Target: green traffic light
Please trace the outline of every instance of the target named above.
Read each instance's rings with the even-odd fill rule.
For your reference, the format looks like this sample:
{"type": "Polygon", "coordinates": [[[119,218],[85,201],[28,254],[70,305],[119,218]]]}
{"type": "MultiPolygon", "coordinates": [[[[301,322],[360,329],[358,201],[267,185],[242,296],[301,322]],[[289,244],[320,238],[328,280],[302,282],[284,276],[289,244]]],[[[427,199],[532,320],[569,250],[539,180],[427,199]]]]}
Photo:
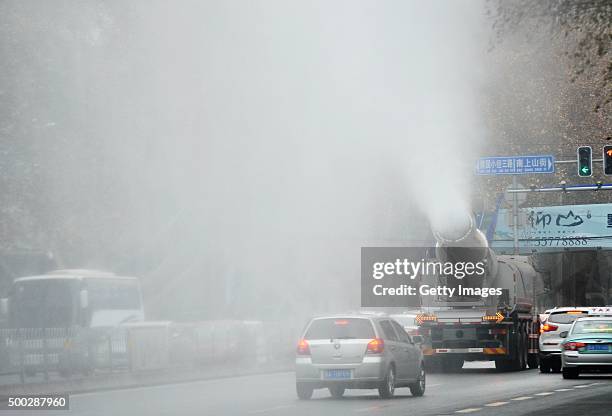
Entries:
{"type": "Polygon", "coordinates": [[[578,174],[578,175],[582,177],[588,177],[592,175],[592,150],[590,146],[582,146],[577,149],[578,174]]]}

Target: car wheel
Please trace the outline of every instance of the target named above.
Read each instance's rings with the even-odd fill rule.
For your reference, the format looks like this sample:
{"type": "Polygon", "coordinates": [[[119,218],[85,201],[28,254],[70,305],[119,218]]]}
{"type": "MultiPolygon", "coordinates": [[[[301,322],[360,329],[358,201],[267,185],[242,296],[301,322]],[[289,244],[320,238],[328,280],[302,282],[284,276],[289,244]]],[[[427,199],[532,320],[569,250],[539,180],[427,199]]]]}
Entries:
{"type": "Polygon", "coordinates": [[[385,399],[394,397],[396,375],[395,377],[395,370],[393,366],[390,366],[384,379],[381,383],[378,389],[380,397],[385,399]]]}
{"type": "Polygon", "coordinates": [[[577,368],[564,367],[562,370],[563,378],[566,379],[577,379],[579,376],[579,369],[577,368]]]}
{"type": "Polygon", "coordinates": [[[345,391],[345,388],[340,386],[331,386],[333,387],[329,387],[329,391],[332,397],[337,398],[341,398],[343,395],[345,391]]]}
{"type": "Polygon", "coordinates": [[[296,382],[296,389],[297,395],[300,400],[307,400],[311,398],[313,394],[313,387],[308,385],[308,384],[298,382],[297,384],[296,382]]]}
{"type": "Polygon", "coordinates": [[[418,397],[423,396],[426,386],[426,375],[425,368],[423,364],[421,364],[420,372],[418,380],[416,382],[409,386],[412,395],[418,397]]]}

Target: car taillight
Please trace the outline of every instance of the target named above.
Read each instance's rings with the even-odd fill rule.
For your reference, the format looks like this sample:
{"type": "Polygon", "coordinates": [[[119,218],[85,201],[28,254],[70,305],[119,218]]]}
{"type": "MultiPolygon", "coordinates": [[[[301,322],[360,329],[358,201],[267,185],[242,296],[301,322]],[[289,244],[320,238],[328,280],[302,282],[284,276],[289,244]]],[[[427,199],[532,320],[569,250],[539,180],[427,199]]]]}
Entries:
{"type": "Polygon", "coordinates": [[[367,353],[375,354],[379,354],[383,352],[384,350],[384,342],[383,340],[379,338],[375,338],[368,343],[367,348],[367,353]]]}
{"type": "Polygon", "coordinates": [[[558,328],[558,326],[553,324],[545,323],[540,328],[540,333],[548,332],[557,330],[558,328]]]}
{"type": "Polygon", "coordinates": [[[586,345],[585,343],[579,342],[568,342],[563,345],[564,350],[575,351],[580,350],[580,349],[585,347],[586,345]]]}
{"type": "Polygon", "coordinates": [[[297,354],[300,355],[309,355],[311,354],[308,342],[306,340],[302,339],[301,339],[298,344],[297,349],[297,354]]]}

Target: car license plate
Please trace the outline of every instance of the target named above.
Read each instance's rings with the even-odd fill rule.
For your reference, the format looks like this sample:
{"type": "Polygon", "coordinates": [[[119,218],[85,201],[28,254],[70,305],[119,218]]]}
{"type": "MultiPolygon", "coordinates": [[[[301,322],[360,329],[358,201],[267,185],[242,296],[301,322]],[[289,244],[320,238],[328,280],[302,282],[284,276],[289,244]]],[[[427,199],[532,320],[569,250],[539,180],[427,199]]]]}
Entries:
{"type": "Polygon", "coordinates": [[[324,370],[324,379],[334,380],[341,379],[350,379],[351,377],[351,371],[347,369],[332,369],[328,370],[324,370]]]}
{"type": "Polygon", "coordinates": [[[609,350],[609,346],[606,344],[602,345],[598,344],[589,344],[591,345],[587,345],[587,350],[590,351],[607,351],[609,350]]]}

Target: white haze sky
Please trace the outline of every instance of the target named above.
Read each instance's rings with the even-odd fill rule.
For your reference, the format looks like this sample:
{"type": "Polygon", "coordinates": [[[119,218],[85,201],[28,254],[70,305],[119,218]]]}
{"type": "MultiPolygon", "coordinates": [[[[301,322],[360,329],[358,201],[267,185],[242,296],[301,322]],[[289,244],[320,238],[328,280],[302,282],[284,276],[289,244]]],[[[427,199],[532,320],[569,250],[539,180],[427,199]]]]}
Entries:
{"type": "Polygon", "coordinates": [[[486,47],[480,2],[340,2],[238,1],[184,5],[166,4],[148,8],[135,32],[134,45],[140,50],[144,80],[139,80],[156,110],[149,122],[163,126],[157,134],[153,156],[170,161],[174,169],[191,168],[196,175],[185,178],[162,175],[173,184],[184,179],[186,202],[194,196],[206,199],[208,208],[217,209],[216,226],[237,227],[259,239],[263,230],[282,233],[315,231],[364,238],[363,227],[385,219],[373,218],[370,204],[385,206],[408,192],[429,213],[453,207],[463,199],[472,170],[464,166],[475,146],[485,136],[476,103],[481,73],[479,54],[486,47]],[[387,184],[384,175],[398,176],[394,184],[387,184]],[[380,193],[396,194],[386,199],[380,193]]]}
{"type": "MultiPolygon", "coordinates": [[[[423,225],[412,222],[416,207],[438,223],[466,208],[465,202],[472,170],[470,160],[485,135],[478,113],[478,98],[486,36],[482,5],[474,1],[369,1],[261,2],[231,1],[180,7],[169,4],[150,9],[142,16],[143,32],[136,31],[150,82],[156,86],[150,99],[157,103],[166,132],[156,139],[158,163],[193,165],[177,192],[178,203],[190,207],[194,198],[201,210],[207,237],[227,246],[223,259],[242,257],[234,267],[256,279],[296,279],[314,292],[301,295],[317,297],[318,290],[327,290],[330,297],[322,306],[354,302],[358,294],[359,246],[397,240],[423,240],[423,225]],[[349,293],[349,299],[333,300],[340,293],[349,293]]],[[[163,176],[162,180],[175,187],[177,178],[163,176]]]]}

